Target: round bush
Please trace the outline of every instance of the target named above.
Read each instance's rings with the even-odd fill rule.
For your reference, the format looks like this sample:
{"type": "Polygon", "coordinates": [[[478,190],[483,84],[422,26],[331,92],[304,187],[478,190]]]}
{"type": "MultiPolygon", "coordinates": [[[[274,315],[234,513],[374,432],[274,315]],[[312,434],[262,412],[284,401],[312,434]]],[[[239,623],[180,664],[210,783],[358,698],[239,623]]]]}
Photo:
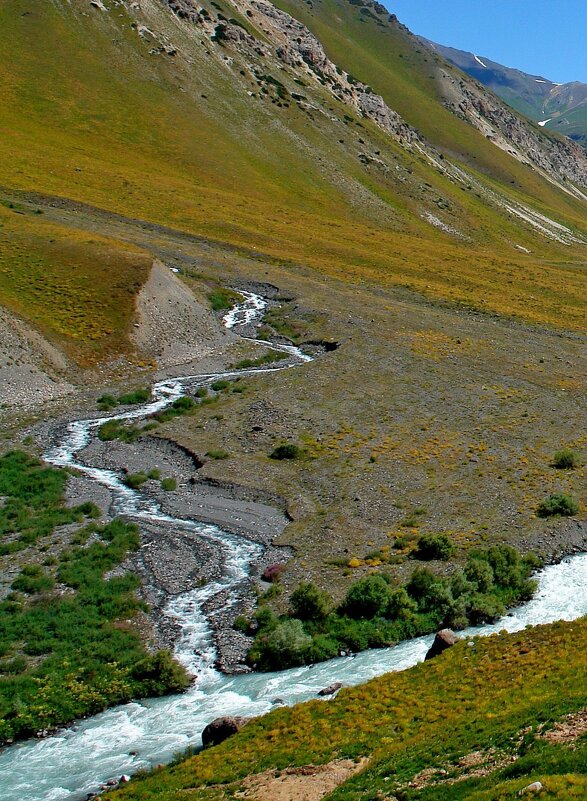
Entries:
{"type": "Polygon", "coordinates": [[[351,617],[369,619],[385,613],[390,600],[391,590],[387,581],[381,575],[371,575],[358,581],[350,587],[343,605],[343,611],[351,617]]]}
{"type": "Polygon", "coordinates": [[[556,452],[553,459],[553,466],[558,469],[574,469],[578,466],[579,462],[577,453],[570,449],[566,448],[556,452]]]}
{"type": "Polygon", "coordinates": [[[294,592],[291,597],[291,605],[294,616],[303,621],[311,621],[322,620],[328,615],[331,610],[333,605],[332,600],[328,593],[318,588],[310,582],[302,582],[294,592]]]}
{"type": "Polygon", "coordinates": [[[420,536],[418,541],[416,557],[423,560],[445,560],[449,559],[453,552],[454,548],[448,537],[443,534],[435,535],[427,534],[420,536]]]}
{"type": "Polygon", "coordinates": [[[579,510],[579,504],[571,497],[564,494],[552,494],[542,501],[537,510],[539,517],[545,518],[555,516],[573,516],[577,514],[579,510]]]}
{"type": "Polygon", "coordinates": [[[280,460],[291,460],[299,458],[302,453],[301,449],[295,444],[284,444],[276,447],[269,455],[271,459],[280,460]]]}

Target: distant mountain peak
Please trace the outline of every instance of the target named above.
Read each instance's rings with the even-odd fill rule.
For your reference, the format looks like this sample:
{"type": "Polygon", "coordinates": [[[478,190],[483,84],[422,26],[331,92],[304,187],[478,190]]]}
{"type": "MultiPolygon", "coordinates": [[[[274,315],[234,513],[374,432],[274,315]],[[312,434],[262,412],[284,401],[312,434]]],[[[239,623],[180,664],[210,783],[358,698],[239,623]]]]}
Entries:
{"type": "Polygon", "coordinates": [[[515,68],[507,67],[484,56],[450,47],[445,46],[420,37],[423,42],[450,62],[491,90],[515,109],[537,122],[540,127],[547,127],[587,146],[587,84],[577,81],[562,83],[553,81],[541,75],[532,75],[515,68]]]}

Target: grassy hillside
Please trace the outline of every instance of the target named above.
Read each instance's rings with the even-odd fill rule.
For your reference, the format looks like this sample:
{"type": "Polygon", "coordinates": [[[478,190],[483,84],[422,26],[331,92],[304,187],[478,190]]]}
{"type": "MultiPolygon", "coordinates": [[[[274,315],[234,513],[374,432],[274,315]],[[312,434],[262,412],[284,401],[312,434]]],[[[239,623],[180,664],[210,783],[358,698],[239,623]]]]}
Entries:
{"type": "Polygon", "coordinates": [[[134,313],[135,295],[148,276],[152,260],[146,252],[100,235],[83,233],[64,226],[45,221],[39,210],[33,212],[31,207],[8,203],[0,208],[0,303],[14,313],[28,320],[40,331],[56,343],[80,366],[89,366],[99,359],[133,351],[128,336],[134,313]]]}
{"type": "MultiPolygon", "coordinates": [[[[368,764],[355,776],[325,797],[334,801],[374,801],[378,799],[469,799],[477,801],[504,801],[517,797],[518,791],[532,781],[542,780],[547,790],[540,798],[567,800],[582,797],[585,787],[586,738],[571,737],[556,740],[550,733],[564,716],[584,710],[587,699],[584,683],[587,625],[586,621],[533,628],[518,634],[496,636],[475,642],[473,648],[464,642],[435,660],[399,674],[389,674],[360,687],[342,690],[333,702],[312,702],[255,719],[230,740],[185,762],[133,781],[127,788],[111,794],[114,799],[173,801],[234,798],[251,784],[242,784],[246,777],[266,771],[265,783],[290,766],[324,765],[336,759],[369,759],[368,764]]],[[[243,797],[262,797],[253,792],[243,797]]]]}
{"type": "MultiPolygon", "coordinates": [[[[242,58],[228,47],[202,41],[201,34],[178,22],[163,6],[152,6],[152,27],[165,31],[179,50],[175,56],[153,52],[152,42],[140,36],[123,6],[106,13],[90,6],[84,14],[65,2],[39,4],[31,11],[25,0],[17,0],[0,8],[3,35],[0,46],[0,90],[5,98],[0,115],[5,134],[0,143],[0,186],[72,198],[127,215],[169,225],[254,251],[294,266],[301,264],[346,280],[405,286],[432,296],[560,326],[561,309],[566,308],[564,326],[584,328],[583,247],[562,247],[489,204],[477,191],[454,184],[422,157],[405,152],[371,122],[359,118],[315,84],[302,89],[319,110],[310,115],[296,103],[277,104],[250,98],[246,92],[259,89],[242,58]],[[464,238],[443,233],[421,218],[439,209],[464,238]],[[376,151],[393,169],[361,164],[358,153],[376,151]],[[54,42],[58,41],[61,58],[54,59],[54,42]],[[502,292],[503,280],[511,281],[507,296],[502,292]],[[514,245],[533,251],[525,256],[514,245]],[[235,58],[230,69],[222,59],[235,58]]],[[[310,9],[301,3],[287,6],[321,36],[331,57],[377,90],[424,135],[496,188],[571,226],[585,227],[582,206],[498,149],[440,105],[431,68],[411,37],[395,25],[363,21],[355,5],[329,0],[310,9]]],[[[81,321],[91,343],[101,342],[100,351],[126,349],[123,333],[132,310],[102,309],[87,331],[88,307],[79,295],[69,314],[81,321]]],[[[36,316],[17,289],[0,299],[78,350],[80,325],[57,318],[60,303],[46,308],[44,317],[36,316]]],[[[79,251],[74,270],[83,284],[93,272],[94,252],[82,235],[62,233],[64,250],[71,250],[71,235],[79,251]]],[[[40,236],[28,221],[13,216],[10,225],[33,261],[38,257],[40,236]]],[[[133,293],[144,278],[144,265],[126,281],[124,292],[133,293]]],[[[54,283],[60,279],[49,252],[43,251],[44,269],[54,283]]],[[[295,89],[294,73],[286,69],[282,76],[291,91],[295,89]]],[[[119,257],[126,265],[130,254],[119,250],[119,257]]],[[[97,347],[89,344],[81,361],[97,347]]],[[[63,223],[76,226],[75,214],[63,223]]]]}

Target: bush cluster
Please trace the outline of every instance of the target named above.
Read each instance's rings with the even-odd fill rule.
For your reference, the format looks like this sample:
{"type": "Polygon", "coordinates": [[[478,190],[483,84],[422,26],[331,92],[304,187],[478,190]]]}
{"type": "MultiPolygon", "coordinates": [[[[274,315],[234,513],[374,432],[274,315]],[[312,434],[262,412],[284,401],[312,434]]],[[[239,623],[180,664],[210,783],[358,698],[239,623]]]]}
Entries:
{"type": "Polygon", "coordinates": [[[544,518],[556,516],[573,516],[577,514],[579,510],[579,505],[572,497],[564,494],[557,493],[549,496],[541,502],[537,509],[538,516],[544,518]]]}
{"type": "Polygon", "coordinates": [[[118,405],[135,405],[148,402],[151,398],[151,390],[148,388],[140,388],[123,394],[116,397],[111,394],[104,394],[97,399],[98,409],[106,411],[113,409],[118,405]]]}
{"type": "Polygon", "coordinates": [[[389,646],[400,640],[431,632],[442,626],[457,628],[497,620],[507,607],[531,598],[537,585],[529,578],[539,561],[533,556],[523,558],[513,547],[500,545],[471,551],[464,568],[455,570],[449,577],[440,577],[423,567],[418,566],[405,586],[394,586],[387,574],[375,573],[360,579],[351,585],[343,602],[336,608],[329,594],[308,582],[301,583],[291,596],[289,614],[278,618],[267,606],[261,606],[256,615],[257,634],[248,656],[249,662],[266,671],[328,659],[342,652],[389,646]]]}
{"type": "Polygon", "coordinates": [[[278,446],[269,454],[269,458],[276,460],[294,460],[299,458],[304,454],[301,448],[294,444],[290,443],[288,444],[283,444],[278,446]]]}

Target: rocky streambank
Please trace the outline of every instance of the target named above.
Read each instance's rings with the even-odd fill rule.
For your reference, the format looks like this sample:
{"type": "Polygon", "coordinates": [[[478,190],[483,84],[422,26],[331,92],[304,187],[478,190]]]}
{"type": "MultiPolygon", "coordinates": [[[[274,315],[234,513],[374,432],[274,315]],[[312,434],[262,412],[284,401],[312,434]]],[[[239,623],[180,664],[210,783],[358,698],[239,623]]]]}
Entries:
{"type": "MultiPolygon", "coordinates": [[[[256,598],[254,583],[268,565],[288,561],[290,550],[272,544],[288,524],[284,500],[234,483],[214,481],[198,475],[206,460],[166,439],[145,435],[133,443],[92,441],[77,457],[87,466],[110,469],[123,479],[131,474],[156,472],[162,477],[172,477],[177,485],[172,491],[164,490],[160,479],[149,478],[140,488],[141,495],[148,501],[154,501],[169,520],[140,519],[141,548],[116,571],[133,571],[141,577],[141,597],[149,606],[149,632],[143,632],[156,647],[173,648],[181,634],[181,625],[166,612],[170,599],[223,578],[225,571],[225,555],[222,548],[210,535],[218,528],[235,536],[260,544],[259,557],[251,566],[250,577],[215,594],[205,602],[203,610],[213,631],[217,650],[217,667],[225,672],[245,671],[244,661],[251,639],[233,628],[238,615],[252,612],[256,598]],[[197,522],[202,525],[186,527],[181,521],[197,522]]],[[[116,513],[111,493],[102,485],[83,477],[72,477],[70,495],[97,503],[109,517],[116,513]]]]}

